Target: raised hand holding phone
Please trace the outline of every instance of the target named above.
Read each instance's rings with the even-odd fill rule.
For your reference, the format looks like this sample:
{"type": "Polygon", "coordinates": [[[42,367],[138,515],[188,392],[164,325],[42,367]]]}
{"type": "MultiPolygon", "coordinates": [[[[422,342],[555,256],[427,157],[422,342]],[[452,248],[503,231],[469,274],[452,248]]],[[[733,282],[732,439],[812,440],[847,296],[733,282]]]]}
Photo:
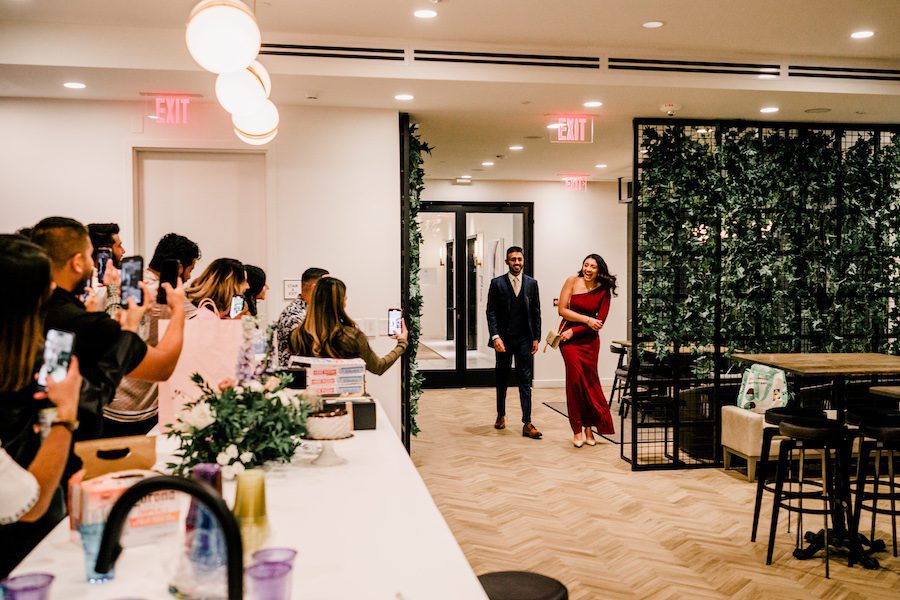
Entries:
{"type": "Polygon", "coordinates": [[[142,256],[131,256],[123,259],[122,263],[121,286],[121,305],[123,308],[128,306],[129,300],[133,299],[136,305],[141,306],[144,304],[144,293],[145,287],[141,285],[143,278],[144,263],[142,256]]]}
{"type": "Polygon", "coordinates": [[[74,333],[50,328],[46,335],[43,353],[43,362],[37,377],[38,388],[42,390],[46,389],[48,377],[52,375],[56,381],[63,381],[66,376],[72,355],[75,337],[74,333]]]}
{"type": "Polygon", "coordinates": [[[240,315],[244,311],[245,301],[242,296],[234,296],[232,299],[229,314],[229,318],[234,319],[240,315]]]}
{"type": "Polygon", "coordinates": [[[398,308],[390,308],[388,311],[388,335],[391,337],[395,337],[400,334],[402,327],[402,310],[398,308]]]}

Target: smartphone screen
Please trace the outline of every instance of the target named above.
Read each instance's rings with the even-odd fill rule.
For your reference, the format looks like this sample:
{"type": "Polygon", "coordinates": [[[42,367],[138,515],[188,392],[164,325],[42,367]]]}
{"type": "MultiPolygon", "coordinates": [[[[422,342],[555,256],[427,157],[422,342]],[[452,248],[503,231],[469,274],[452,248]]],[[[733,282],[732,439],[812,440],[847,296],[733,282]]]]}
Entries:
{"type": "Polygon", "coordinates": [[[180,264],[177,259],[165,259],[162,263],[160,271],[160,276],[159,285],[157,293],[157,303],[161,305],[167,304],[166,292],[162,286],[163,283],[169,283],[173,288],[177,286],[178,273],[180,264]]]}
{"type": "Polygon", "coordinates": [[[232,319],[239,315],[244,309],[244,298],[241,296],[235,296],[232,298],[231,305],[229,315],[232,319]]]}
{"type": "Polygon", "coordinates": [[[51,375],[57,383],[65,379],[73,350],[75,336],[72,332],[50,329],[47,333],[44,345],[43,362],[38,375],[38,386],[42,389],[46,389],[47,377],[51,375]]]}
{"type": "Polygon", "coordinates": [[[108,262],[111,258],[111,250],[106,248],[98,249],[97,257],[98,263],[98,269],[97,273],[98,285],[104,285],[104,279],[108,262]]]}
{"type": "Polygon", "coordinates": [[[123,259],[122,263],[121,278],[121,307],[127,307],[129,298],[134,298],[136,305],[143,305],[144,300],[142,290],[139,285],[143,277],[143,258],[139,256],[131,256],[123,259]]]}
{"type": "Polygon", "coordinates": [[[398,308],[391,308],[388,312],[388,336],[395,336],[400,334],[402,329],[402,311],[398,308]]]}

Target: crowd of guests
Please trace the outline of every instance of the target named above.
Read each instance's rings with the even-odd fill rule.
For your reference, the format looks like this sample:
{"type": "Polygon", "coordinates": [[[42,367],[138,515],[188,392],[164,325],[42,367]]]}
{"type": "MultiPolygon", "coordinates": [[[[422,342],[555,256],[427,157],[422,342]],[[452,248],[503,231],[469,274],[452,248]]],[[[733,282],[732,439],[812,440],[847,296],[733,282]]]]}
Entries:
{"type": "MultiPolygon", "coordinates": [[[[149,433],[157,424],[159,383],[171,378],[182,352],[186,319],[240,319],[247,315],[256,316],[268,289],[264,269],[230,258],[216,258],[196,277],[193,272],[202,254],[197,242],[173,232],[161,237],[139,283],[145,302],[121,301],[121,270],[126,251],[116,223],[84,224],[68,217],[49,217],[32,227],[0,236],[0,279],[15,283],[15,293],[0,294],[0,481],[0,578],[5,577],[66,514],[64,483],[81,466],[72,451],[74,441],[149,433]],[[45,387],[36,384],[44,359],[44,342],[49,329],[75,334],[67,375],[57,380],[50,374],[45,387]],[[175,283],[159,281],[164,270],[177,264],[175,283]],[[42,411],[55,406],[55,418],[41,424],[42,411]],[[160,320],[169,321],[161,335],[160,320]]],[[[287,365],[291,355],[364,359],[368,371],[382,374],[406,351],[408,334],[404,324],[394,349],[382,358],[373,352],[365,335],[346,312],[346,285],[322,268],[309,268],[303,273],[300,296],[292,301],[277,319],[271,344],[278,364],[287,365]]]]}

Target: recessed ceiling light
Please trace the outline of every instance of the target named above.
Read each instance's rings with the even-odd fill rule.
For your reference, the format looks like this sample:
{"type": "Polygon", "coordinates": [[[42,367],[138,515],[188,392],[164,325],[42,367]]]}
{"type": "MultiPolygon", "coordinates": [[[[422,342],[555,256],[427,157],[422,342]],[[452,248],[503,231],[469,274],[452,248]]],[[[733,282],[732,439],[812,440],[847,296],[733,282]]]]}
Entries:
{"type": "Polygon", "coordinates": [[[465,179],[470,179],[473,177],[470,175],[461,175],[460,178],[465,179]]]}
{"type": "Polygon", "coordinates": [[[84,89],[86,88],[86,84],[79,82],[67,82],[63,84],[65,88],[72,89],[84,89]]]}
{"type": "Polygon", "coordinates": [[[523,150],[524,147],[521,145],[511,145],[513,146],[509,146],[509,150],[514,151],[518,151],[523,150]]]}
{"type": "Polygon", "coordinates": [[[874,36],[874,31],[862,30],[864,31],[856,31],[851,34],[851,38],[856,39],[865,39],[870,38],[874,36]]]}
{"type": "Polygon", "coordinates": [[[764,114],[768,114],[775,113],[779,112],[780,108],[772,106],[767,106],[769,107],[764,107],[760,109],[760,112],[764,114]]]}
{"type": "Polygon", "coordinates": [[[758,79],[767,80],[772,79],[776,79],[778,75],[772,74],[761,74],[757,76],[758,79]]]}
{"type": "Polygon", "coordinates": [[[488,166],[494,166],[495,163],[490,161],[481,162],[482,166],[490,167],[488,166]]]}
{"type": "Polygon", "coordinates": [[[607,168],[607,165],[605,164],[599,164],[595,165],[595,168],[604,169],[602,168],[607,168]]]}
{"type": "Polygon", "coordinates": [[[642,24],[642,28],[652,29],[661,28],[666,24],[662,21],[649,21],[642,24]]]}
{"type": "Polygon", "coordinates": [[[604,104],[600,101],[595,101],[591,100],[593,101],[588,101],[584,102],[583,106],[587,108],[595,108],[600,107],[604,104]]]}
{"type": "Polygon", "coordinates": [[[154,115],[148,115],[145,117],[152,120],[156,120],[159,118],[158,115],[152,114],[154,115]]]}
{"type": "Polygon", "coordinates": [[[431,19],[437,17],[437,12],[433,10],[427,9],[423,9],[421,10],[417,10],[414,12],[414,16],[420,19],[431,19]]]}
{"type": "Polygon", "coordinates": [[[807,109],[803,112],[810,114],[822,114],[826,113],[831,112],[831,109],[826,107],[821,107],[817,108],[813,108],[807,109]]]}
{"type": "Polygon", "coordinates": [[[558,123],[551,123],[546,126],[548,130],[549,129],[559,129],[561,126],[561,124],[557,122],[558,123]]]}
{"type": "Polygon", "coordinates": [[[399,94],[394,96],[395,100],[402,101],[410,101],[414,99],[414,96],[410,94],[399,94]]]}

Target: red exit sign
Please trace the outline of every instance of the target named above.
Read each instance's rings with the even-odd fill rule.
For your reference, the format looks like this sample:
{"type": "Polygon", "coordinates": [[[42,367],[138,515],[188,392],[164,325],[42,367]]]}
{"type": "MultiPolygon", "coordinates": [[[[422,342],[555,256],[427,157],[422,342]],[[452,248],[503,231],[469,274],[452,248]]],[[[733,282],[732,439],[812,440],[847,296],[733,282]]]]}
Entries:
{"type": "Polygon", "coordinates": [[[155,107],[156,123],[163,124],[186,125],[188,120],[190,97],[184,96],[155,96],[155,107]]]}
{"type": "Polygon", "coordinates": [[[555,117],[555,129],[556,135],[549,135],[551,143],[593,143],[593,117],[585,115],[562,115],[555,117]]]}

